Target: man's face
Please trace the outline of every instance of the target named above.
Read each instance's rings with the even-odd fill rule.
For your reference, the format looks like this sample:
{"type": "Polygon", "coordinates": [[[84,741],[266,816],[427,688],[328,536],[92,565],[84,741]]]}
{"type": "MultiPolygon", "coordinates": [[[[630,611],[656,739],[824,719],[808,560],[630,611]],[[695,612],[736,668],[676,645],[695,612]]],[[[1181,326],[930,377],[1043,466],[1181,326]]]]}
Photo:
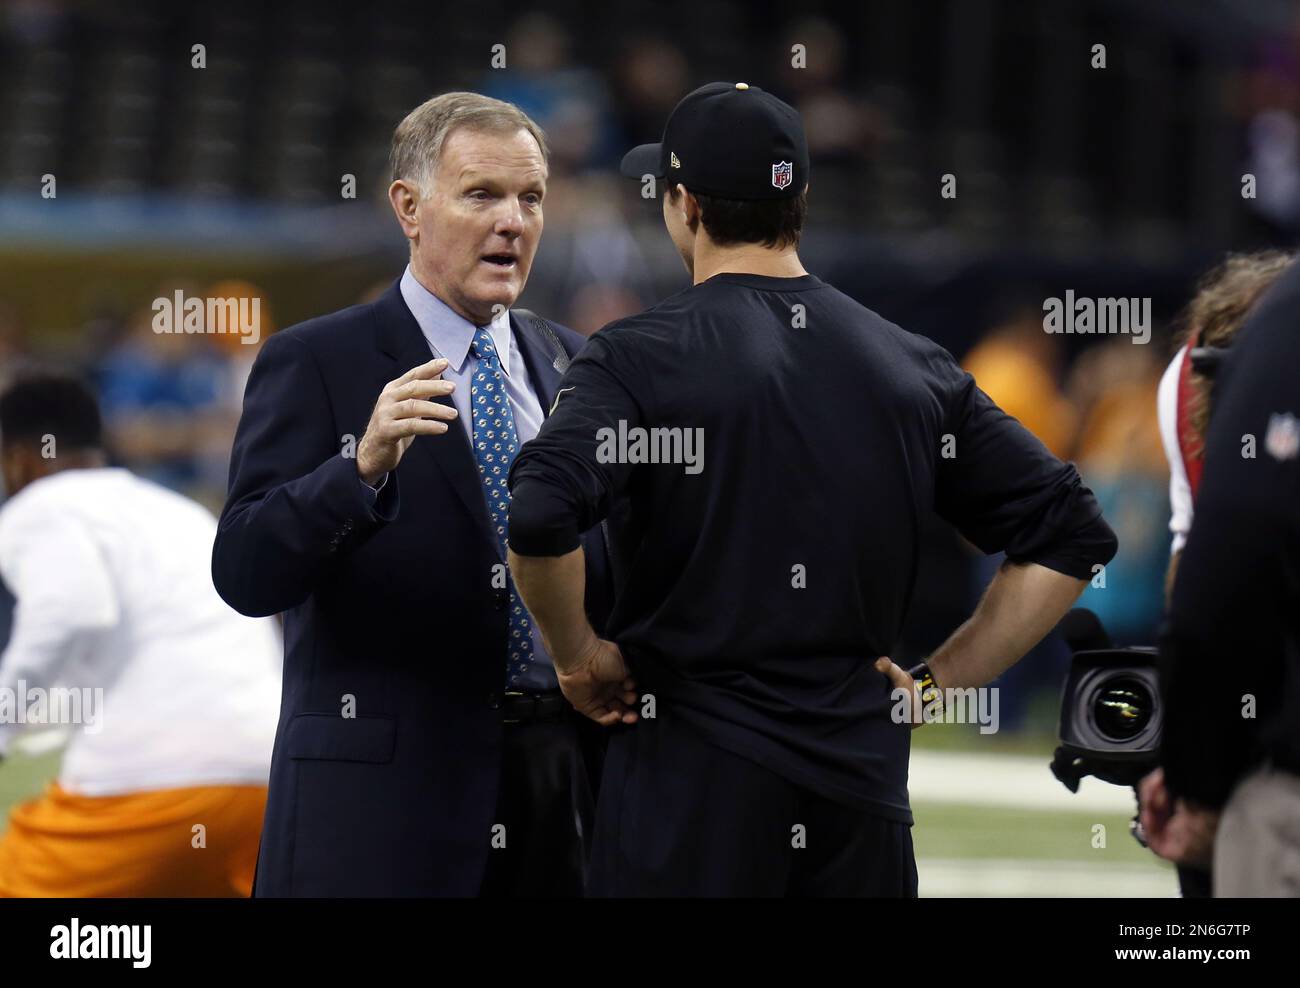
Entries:
{"type": "Polygon", "coordinates": [[[463,128],[453,131],[446,140],[436,170],[415,209],[413,226],[402,223],[413,243],[412,268],[421,283],[461,315],[479,325],[492,319],[494,305],[512,306],[524,288],[543,228],[542,202],[548,172],[536,140],[523,128],[511,134],[484,132],[463,128]]]}

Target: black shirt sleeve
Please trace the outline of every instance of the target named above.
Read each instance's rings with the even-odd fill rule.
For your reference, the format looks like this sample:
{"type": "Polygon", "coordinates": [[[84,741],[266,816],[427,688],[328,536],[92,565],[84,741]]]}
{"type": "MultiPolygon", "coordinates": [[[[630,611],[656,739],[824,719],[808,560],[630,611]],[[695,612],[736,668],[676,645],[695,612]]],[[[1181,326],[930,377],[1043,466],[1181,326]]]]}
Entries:
{"type": "Polygon", "coordinates": [[[1094,566],[1107,564],[1117,552],[1117,537],[1102,517],[1100,506],[1073,466],[1059,460],[1019,422],[1001,410],[945,353],[947,368],[941,368],[950,381],[945,437],[952,438],[938,458],[936,511],[986,554],[1003,550],[1012,562],[1033,562],[1075,578],[1091,579],[1094,566]]]}
{"type": "Polygon", "coordinates": [[[561,380],[554,407],[536,437],[525,445],[510,469],[509,548],[526,556],[559,556],[579,546],[581,534],[608,516],[611,504],[625,487],[632,466],[608,455],[611,436],[638,426],[645,418],[641,402],[632,390],[639,378],[630,349],[609,338],[606,331],[591,338],[561,380]]]}

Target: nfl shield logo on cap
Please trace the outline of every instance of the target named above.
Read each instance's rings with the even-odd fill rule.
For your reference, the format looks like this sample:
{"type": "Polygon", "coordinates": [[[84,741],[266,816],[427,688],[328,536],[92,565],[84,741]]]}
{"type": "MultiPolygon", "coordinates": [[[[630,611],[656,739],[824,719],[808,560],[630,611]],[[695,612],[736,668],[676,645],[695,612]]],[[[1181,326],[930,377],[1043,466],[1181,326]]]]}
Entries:
{"type": "Polygon", "coordinates": [[[776,189],[781,190],[786,188],[791,184],[793,175],[793,167],[791,162],[784,161],[772,164],[772,184],[776,189]]]}

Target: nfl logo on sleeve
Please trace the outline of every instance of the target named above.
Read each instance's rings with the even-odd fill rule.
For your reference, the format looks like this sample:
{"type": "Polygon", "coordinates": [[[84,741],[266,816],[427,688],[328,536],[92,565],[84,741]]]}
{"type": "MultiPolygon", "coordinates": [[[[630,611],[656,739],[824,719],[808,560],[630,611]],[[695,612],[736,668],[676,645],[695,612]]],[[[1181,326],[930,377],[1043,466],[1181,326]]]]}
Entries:
{"type": "Polygon", "coordinates": [[[1300,419],[1289,413],[1271,414],[1265,439],[1265,449],[1271,456],[1279,461],[1294,459],[1300,450],[1300,419]]]}
{"type": "Polygon", "coordinates": [[[779,190],[785,189],[791,184],[793,168],[791,162],[784,161],[772,164],[772,185],[779,190]]]}

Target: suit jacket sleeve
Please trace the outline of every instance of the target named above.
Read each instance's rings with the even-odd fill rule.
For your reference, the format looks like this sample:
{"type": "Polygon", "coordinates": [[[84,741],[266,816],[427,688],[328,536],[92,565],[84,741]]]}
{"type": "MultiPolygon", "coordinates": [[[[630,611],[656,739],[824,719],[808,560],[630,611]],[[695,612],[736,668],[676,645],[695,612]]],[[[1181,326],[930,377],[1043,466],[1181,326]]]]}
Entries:
{"type": "Polygon", "coordinates": [[[397,514],[398,480],[393,475],[377,496],[363,487],[357,472],[354,451],[344,447],[318,365],[309,347],[289,332],[268,338],[250,374],[233,449],[227,502],[219,520],[212,561],[213,583],[224,600],[237,611],[250,616],[268,616],[302,604],[343,555],[397,514]]]}

